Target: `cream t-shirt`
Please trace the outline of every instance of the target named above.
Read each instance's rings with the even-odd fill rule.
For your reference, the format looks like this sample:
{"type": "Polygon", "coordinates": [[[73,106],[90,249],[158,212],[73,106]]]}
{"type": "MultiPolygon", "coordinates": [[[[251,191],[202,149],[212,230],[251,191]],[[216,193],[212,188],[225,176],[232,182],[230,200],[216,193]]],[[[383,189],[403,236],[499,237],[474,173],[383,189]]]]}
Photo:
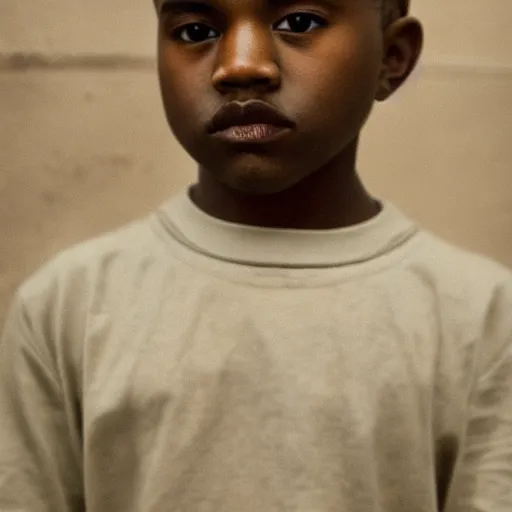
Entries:
{"type": "Polygon", "coordinates": [[[270,229],[238,225],[217,220],[199,210],[184,191],[145,219],[61,253],[22,285],[11,307],[0,346],[0,512],[450,512],[512,512],[512,274],[500,265],[452,246],[422,230],[389,202],[375,218],[353,227],[321,231],[270,229]]]}

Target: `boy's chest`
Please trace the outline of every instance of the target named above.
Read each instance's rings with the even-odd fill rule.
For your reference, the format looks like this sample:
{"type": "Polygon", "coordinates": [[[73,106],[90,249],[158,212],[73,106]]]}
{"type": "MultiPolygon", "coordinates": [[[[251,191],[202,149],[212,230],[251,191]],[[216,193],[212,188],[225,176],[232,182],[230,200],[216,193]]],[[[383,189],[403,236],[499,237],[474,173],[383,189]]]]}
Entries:
{"type": "MultiPolygon", "coordinates": [[[[206,481],[222,487],[227,479],[271,478],[283,488],[292,489],[303,477],[315,488],[314,475],[321,471],[336,489],[340,478],[356,487],[365,485],[359,470],[376,474],[392,460],[398,475],[433,466],[434,448],[429,443],[441,410],[454,406],[449,392],[439,394],[436,388],[441,335],[434,317],[416,307],[400,307],[377,295],[363,299],[326,292],[316,293],[295,290],[260,293],[221,293],[211,288],[143,308],[123,308],[123,315],[105,311],[92,318],[85,346],[83,412],[84,416],[85,448],[112,461],[111,471],[125,472],[127,466],[166,474],[168,493],[188,493],[178,473],[188,467],[202,490],[206,481]],[[415,460],[403,456],[410,451],[415,460]],[[216,475],[221,466],[224,477],[216,475]]],[[[94,473],[100,475],[102,470],[96,466],[94,473]]],[[[453,418],[461,415],[452,409],[453,418]]]]}
{"type": "MultiPolygon", "coordinates": [[[[326,290],[297,290],[221,291],[211,287],[140,307],[136,302],[118,312],[107,310],[91,319],[84,350],[84,415],[91,421],[124,403],[137,410],[137,414],[155,407],[165,408],[169,421],[176,415],[200,415],[213,404],[243,414],[258,410],[293,420],[306,416],[335,419],[351,428],[353,421],[362,421],[359,429],[373,429],[380,413],[398,415],[405,411],[419,420],[430,421],[440,372],[447,372],[439,363],[444,347],[440,325],[427,304],[395,303],[382,294],[367,294],[363,297],[326,290]]],[[[463,369],[465,363],[462,359],[454,374],[463,369]]]]}
{"type": "Polygon", "coordinates": [[[93,394],[98,386],[122,385],[141,398],[146,390],[167,392],[171,399],[190,386],[210,392],[218,387],[236,385],[240,390],[252,388],[277,392],[281,389],[293,394],[294,390],[303,398],[324,399],[348,396],[364,397],[370,407],[379,390],[386,388],[386,394],[414,395],[415,400],[428,393],[436,375],[442,334],[435,317],[426,309],[412,305],[394,304],[382,296],[350,297],[328,291],[292,290],[265,290],[261,293],[228,293],[206,288],[184,296],[171,296],[161,303],[145,304],[143,308],[136,302],[116,310],[106,309],[99,314],[91,315],[85,340],[83,365],[85,389],[93,394]]]}

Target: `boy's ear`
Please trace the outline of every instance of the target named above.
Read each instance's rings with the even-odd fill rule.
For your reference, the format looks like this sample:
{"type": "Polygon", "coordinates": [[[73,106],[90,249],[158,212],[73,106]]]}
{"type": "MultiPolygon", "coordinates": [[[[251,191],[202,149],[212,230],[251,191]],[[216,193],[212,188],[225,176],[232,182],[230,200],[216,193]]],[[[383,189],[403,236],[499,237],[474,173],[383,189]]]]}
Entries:
{"type": "Polygon", "coordinates": [[[390,24],[385,30],[384,35],[384,52],[379,87],[376,96],[376,101],[384,101],[390,96],[403,84],[415,67],[421,53],[423,42],[423,30],[420,22],[416,19],[412,17],[403,17],[390,24]]]}

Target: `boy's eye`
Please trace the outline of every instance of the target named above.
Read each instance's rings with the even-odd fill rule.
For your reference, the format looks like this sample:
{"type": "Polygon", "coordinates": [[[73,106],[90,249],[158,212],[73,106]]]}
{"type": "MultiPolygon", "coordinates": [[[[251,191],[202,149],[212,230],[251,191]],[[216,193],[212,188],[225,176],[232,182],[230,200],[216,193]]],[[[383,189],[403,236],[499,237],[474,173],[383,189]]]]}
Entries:
{"type": "Polygon", "coordinates": [[[203,23],[192,23],[187,25],[183,26],[176,31],[176,37],[182,41],[189,43],[199,43],[211,39],[218,37],[218,33],[213,29],[207,25],[203,23]]]}
{"type": "Polygon", "coordinates": [[[274,29],[287,32],[302,33],[309,32],[317,28],[325,25],[325,21],[323,19],[316,15],[308,13],[295,13],[287,16],[276,25],[274,29]]]}
{"type": "MultiPolygon", "coordinates": [[[[319,27],[324,26],[326,23],[320,16],[308,13],[295,13],[287,16],[280,21],[274,26],[274,30],[285,32],[300,33],[304,33],[309,32],[319,27]]],[[[198,43],[217,38],[220,34],[205,23],[197,22],[183,25],[174,32],[174,37],[183,42],[191,44],[198,43]]]]}

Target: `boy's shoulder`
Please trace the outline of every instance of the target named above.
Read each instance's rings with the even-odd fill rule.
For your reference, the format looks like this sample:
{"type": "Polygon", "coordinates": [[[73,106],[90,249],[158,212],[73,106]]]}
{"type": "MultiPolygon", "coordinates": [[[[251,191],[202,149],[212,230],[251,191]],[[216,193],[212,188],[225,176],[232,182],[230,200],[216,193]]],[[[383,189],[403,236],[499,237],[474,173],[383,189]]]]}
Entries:
{"type": "Polygon", "coordinates": [[[19,297],[25,302],[41,301],[64,294],[83,298],[94,288],[100,288],[105,285],[105,279],[109,275],[120,284],[129,277],[135,268],[140,268],[145,262],[155,258],[155,254],[166,249],[156,227],[153,214],[146,217],[130,222],[116,229],[111,230],[72,245],[55,254],[24,280],[18,290],[19,297]]]}
{"type": "MultiPolygon", "coordinates": [[[[496,327],[496,321],[503,329],[512,330],[512,271],[502,263],[482,254],[453,244],[430,232],[422,231],[418,237],[418,244],[415,257],[410,260],[409,271],[436,295],[439,315],[444,317],[445,322],[455,328],[462,326],[488,330],[496,327]]],[[[512,331],[507,335],[512,336],[512,331]]],[[[508,342],[512,342],[512,337],[508,342]]]]}
{"type": "Polygon", "coordinates": [[[437,324],[446,339],[458,341],[452,346],[470,346],[474,343],[477,348],[478,371],[483,372],[512,347],[512,271],[503,264],[485,255],[456,245],[428,231],[422,230],[417,233],[414,250],[405,264],[408,283],[420,284],[421,293],[412,293],[408,300],[415,300],[421,307],[428,303],[431,307],[424,308],[437,324]],[[429,301],[422,300],[427,296],[429,301]]]}
{"type": "Polygon", "coordinates": [[[505,285],[512,286],[512,270],[496,260],[479,252],[454,244],[427,230],[420,230],[418,238],[418,251],[412,261],[413,266],[421,273],[423,271],[425,278],[432,278],[454,290],[460,288],[461,290],[486,287],[493,288],[497,285],[505,285]]]}
{"type": "Polygon", "coordinates": [[[0,333],[6,333],[6,340],[18,347],[31,345],[51,368],[63,360],[70,368],[79,369],[82,361],[83,341],[91,325],[99,325],[104,317],[115,315],[121,322],[132,314],[131,308],[148,308],[159,299],[158,286],[165,272],[163,263],[173,259],[167,257],[167,245],[158,230],[154,214],[71,246],[54,255],[23,281],[12,299],[0,333]]]}

